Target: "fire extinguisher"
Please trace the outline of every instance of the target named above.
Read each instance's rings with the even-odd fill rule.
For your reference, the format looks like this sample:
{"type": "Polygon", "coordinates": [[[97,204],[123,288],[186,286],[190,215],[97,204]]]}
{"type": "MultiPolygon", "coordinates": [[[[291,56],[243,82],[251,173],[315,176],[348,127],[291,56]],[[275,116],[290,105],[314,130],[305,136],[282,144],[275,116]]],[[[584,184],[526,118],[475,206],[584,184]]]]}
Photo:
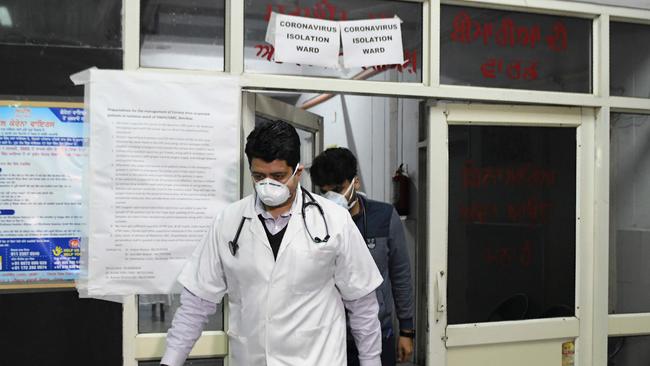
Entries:
{"type": "Polygon", "coordinates": [[[393,197],[392,202],[397,211],[400,216],[405,216],[409,214],[410,208],[410,180],[405,174],[402,162],[392,178],[393,184],[393,197]]]}

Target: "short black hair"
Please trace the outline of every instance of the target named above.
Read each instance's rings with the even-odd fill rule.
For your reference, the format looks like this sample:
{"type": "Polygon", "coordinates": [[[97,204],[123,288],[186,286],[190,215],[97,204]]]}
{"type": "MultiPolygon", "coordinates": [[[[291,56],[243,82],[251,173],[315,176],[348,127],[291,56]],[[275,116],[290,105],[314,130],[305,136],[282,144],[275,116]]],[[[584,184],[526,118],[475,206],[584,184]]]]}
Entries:
{"type": "Polygon", "coordinates": [[[248,160],[250,166],[252,159],[257,158],[264,160],[266,162],[271,162],[275,160],[284,160],[293,170],[300,161],[300,139],[294,127],[282,120],[273,121],[263,122],[255,127],[255,129],[248,135],[245,150],[248,160]]]}
{"type": "Polygon", "coordinates": [[[357,174],[357,160],[353,153],[347,148],[337,147],[339,148],[330,148],[324,151],[315,158],[310,169],[310,173],[312,181],[315,185],[321,187],[327,185],[341,185],[346,179],[351,181],[357,174]]]}

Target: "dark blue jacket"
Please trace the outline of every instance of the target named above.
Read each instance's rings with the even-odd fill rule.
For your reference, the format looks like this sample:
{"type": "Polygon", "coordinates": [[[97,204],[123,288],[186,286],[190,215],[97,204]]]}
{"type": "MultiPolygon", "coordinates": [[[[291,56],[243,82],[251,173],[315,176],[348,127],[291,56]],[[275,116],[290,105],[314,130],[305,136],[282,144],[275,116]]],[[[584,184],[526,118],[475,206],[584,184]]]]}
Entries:
{"type": "Polygon", "coordinates": [[[359,195],[360,202],[362,211],[353,217],[354,221],[364,238],[381,274],[384,279],[383,283],[377,288],[376,292],[379,305],[379,317],[382,328],[382,332],[386,337],[392,330],[392,313],[394,309],[399,322],[400,329],[412,329],[414,309],[413,290],[408,252],[402,223],[397,213],[392,205],[383,202],[375,201],[359,195]],[[364,221],[364,210],[366,217],[364,221]],[[366,222],[368,227],[364,227],[366,222]]]}

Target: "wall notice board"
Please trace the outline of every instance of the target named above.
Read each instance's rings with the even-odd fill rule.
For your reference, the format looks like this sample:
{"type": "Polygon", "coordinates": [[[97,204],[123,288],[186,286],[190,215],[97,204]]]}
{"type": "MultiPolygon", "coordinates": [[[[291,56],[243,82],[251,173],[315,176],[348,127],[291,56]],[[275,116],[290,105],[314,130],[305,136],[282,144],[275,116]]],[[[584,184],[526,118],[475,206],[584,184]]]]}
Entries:
{"type": "Polygon", "coordinates": [[[87,158],[86,141],[84,134],[84,112],[82,103],[25,102],[0,101],[0,289],[73,287],[72,280],[77,277],[80,266],[82,231],[85,224],[85,214],[83,194],[83,174],[87,158]]]}

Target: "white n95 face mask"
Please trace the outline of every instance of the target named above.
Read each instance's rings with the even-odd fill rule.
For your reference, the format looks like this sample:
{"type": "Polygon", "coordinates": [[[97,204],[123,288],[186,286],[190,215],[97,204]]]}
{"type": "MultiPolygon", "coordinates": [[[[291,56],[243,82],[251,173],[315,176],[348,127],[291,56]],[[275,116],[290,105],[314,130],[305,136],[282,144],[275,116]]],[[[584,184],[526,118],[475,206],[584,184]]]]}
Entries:
{"type": "Polygon", "coordinates": [[[324,194],[325,198],[332,201],[342,207],[348,210],[355,206],[358,200],[354,200],[351,204],[346,197],[350,191],[352,191],[351,198],[354,196],[354,185],[356,177],[351,181],[349,186],[343,194],[333,191],[329,191],[324,194]]]}
{"type": "MultiPolygon", "coordinates": [[[[266,205],[270,207],[276,207],[286,202],[290,198],[291,194],[288,186],[284,183],[279,182],[270,178],[267,178],[255,183],[255,189],[260,200],[266,205]]],[[[289,182],[296,174],[299,165],[298,163],[292,175],[288,178],[286,182],[289,182]]]]}

